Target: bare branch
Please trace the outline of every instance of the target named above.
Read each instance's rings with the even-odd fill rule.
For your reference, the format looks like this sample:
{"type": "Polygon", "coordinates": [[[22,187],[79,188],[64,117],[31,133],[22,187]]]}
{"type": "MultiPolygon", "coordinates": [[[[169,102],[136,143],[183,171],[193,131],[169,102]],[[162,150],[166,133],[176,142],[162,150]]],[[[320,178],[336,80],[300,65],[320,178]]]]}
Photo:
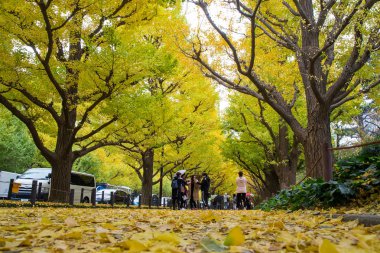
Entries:
{"type": "Polygon", "coordinates": [[[80,142],[89,138],[93,136],[98,133],[105,128],[110,125],[118,119],[118,118],[119,117],[115,116],[109,120],[101,125],[97,128],[93,130],[89,133],[83,136],[75,138],[74,141],[75,142],[80,142]]]}
{"type": "Polygon", "coordinates": [[[282,1],[282,4],[287,7],[288,10],[295,16],[300,16],[300,14],[289,5],[290,4],[285,1],[282,1]]]}

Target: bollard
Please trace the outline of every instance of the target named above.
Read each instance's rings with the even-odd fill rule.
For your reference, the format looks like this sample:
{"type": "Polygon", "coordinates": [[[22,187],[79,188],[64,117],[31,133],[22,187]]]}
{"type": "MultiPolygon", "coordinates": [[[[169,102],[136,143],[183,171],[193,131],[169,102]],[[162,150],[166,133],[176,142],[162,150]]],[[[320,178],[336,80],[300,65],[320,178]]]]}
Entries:
{"type": "Polygon", "coordinates": [[[85,188],[81,188],[80,202],[81,203],[83,203],[84,189],[85,188]]]}
{"type": "Polygon", "coordinates": [[[104,191],[102,191],[101,203],[104,203],[104,191]]]}
{"type": "Polygon", "coordinates": [[[32,205],[33,206],[34,206],[36,202],[37,190],[37,180],[33,180],[32,183],[31,197],[30,201],[32,205]]]}
{"type": "Polygon", "coordinates": [[[69,205],[73,206],[74,205],[74,201],[75,191],[76,190],[72,189],[70,191],[69,201],[69,205]]]}
{"type": "Polygon", "coordinates": [[[41,195],[42,187],[42,183],[41,181],[38,185],[38,187],[37,200],[41,200],[41,195]]]}
{"type": "Polygon", "coordinates": [[[8,197],[7,197],[9,201],[12,197],[12,191],[14,180],[15,179],[10,179],[10,182],[8,192],[8,197]]]}
{"type": "Polygon", "coordinates": [[[110,203],[113,208],[114,204],[115,198],[114,200],[115,195],[114,192],[111,192],[110,195],[110,203]]]}
{"type": "Polygon", "coordinates": [[[139,196],[139,202],[138,207],[141,208],[141,193],[139,196]]]}
{"type": "Polygon", "coordinates": [[[92,206],[96,206],[96,190],[94,187],[91,191],[91,200],[92,206]]]}
{"type": "Polygon", "coordinates": [[[164,199],[163,206],[165,209],[166,205],[166,199],[164,199]]]}

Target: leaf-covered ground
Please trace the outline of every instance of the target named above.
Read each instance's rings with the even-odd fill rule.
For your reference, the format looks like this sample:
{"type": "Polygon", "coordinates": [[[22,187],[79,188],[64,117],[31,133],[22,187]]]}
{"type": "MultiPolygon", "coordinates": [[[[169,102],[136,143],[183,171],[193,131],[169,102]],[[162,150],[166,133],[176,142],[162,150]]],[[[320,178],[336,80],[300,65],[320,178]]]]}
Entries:
{"type": "Polygon", "coordinates": [[[146,209],[134,210],[117,208],[113,209],[71,208],[0,208],[0,251],[21,252],[321,252],[325,253],[344,252],[380,252],[380,226],[364,227],[355,221],[347,222],[319,215],[312,211],[298,211],[290,213],[282,211],[274,212],[252,211],[228,211],[200,210],[192,211],[150,210],[146,209]]]}

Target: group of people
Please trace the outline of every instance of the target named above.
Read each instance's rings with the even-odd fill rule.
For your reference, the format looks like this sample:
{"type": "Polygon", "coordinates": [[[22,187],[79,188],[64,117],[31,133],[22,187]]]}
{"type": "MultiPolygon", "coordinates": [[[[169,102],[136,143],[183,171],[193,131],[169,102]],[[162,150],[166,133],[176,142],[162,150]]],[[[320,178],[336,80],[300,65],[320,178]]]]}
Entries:
{"type": "MultiPolygon", "coordinates": [[[[184,209],[188,207],[191,209],[195,209],[198,207],[199,199],[199,192],[201,192],[201,202],[204,208],[208,208],[209,190],[211,181],[207,173],[203,172],[201,180],[195,175],[191,175],[190,179],[186,179],[186,175],[180,173],[182,172],[177,172],[172,181],[171,188],[172,186],[172,206],[173,210],[178,209],[184,209]]],[[[234,193],[234,209],[241,209],[248,208],[247,200],[246,196],[247,190],[247,179],[243,176],[243,172],[240,171],[236,180],[236,196],[234,193]]],[[[227,194],[223,196],[224,200],[225,210],[228,202],[227,194]]]]}
{"type": "Polygon", "coordinates": [[[200,179],[195,175],[191,175],[190,179],[186,179],[186,175],[179,172],[177,172],[172,181],[171,188],[172,186],[172,206],[174,210],[178,208],[179,209],[186,209],[189,205],[190,209],[196,209],[199,202],[199,192],[201,192],[201,199],[204,207],[207,208],[208,206],[209,191],[210,185],[210,179],[206,172],[202,173],[202,178],[200,179]]]}

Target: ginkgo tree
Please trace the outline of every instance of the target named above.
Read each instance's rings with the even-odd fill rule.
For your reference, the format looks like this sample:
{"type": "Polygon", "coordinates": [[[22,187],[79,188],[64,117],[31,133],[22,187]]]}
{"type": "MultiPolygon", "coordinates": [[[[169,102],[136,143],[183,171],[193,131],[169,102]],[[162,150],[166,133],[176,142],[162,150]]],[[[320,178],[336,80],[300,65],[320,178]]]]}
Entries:
{"type": "MultiPolygon", "coordinates": [[[[0,34],[2,41],[0,48],[0,102],[27,126],[37,147],[52,167],[50,200],[63,202],[68,201],[70,182],[70,171],[75,160],[103,146],[116,144],[121,141],[113,134],[122,130],[122,126],[116,123],[119,117],[118,110],[107,108],[108,103],[118,92],[135,83],[143,71],[138,64],[139,59],[129,58],[135,47],[135,43],[120,40],[121,34],[127,34],[143,22],[148,22],[157,13],[157,1],[126,0],[114,1],[71,0],[67,1],[55,0],[16,1],[12,0],[0,2],[0,34]],[[103,134],[105,129],[112,129],[111,133],[103,134]]],[[[168,1],[158,1],[163,5],[168,1]]]]}
{"type": "Polygon", "coordinates": [[[330,118],[331,112],[345,103],[369,91],[380,83],[380,77],[377,70],[379,65],[378,49],[380,49],[379,26],[379,2],[375,0],[337,1],[296,0],[292,1],[244,1],[240,0],[228,1],[191,0],[201,11],[206,21],[210,26],[196,33],[190,43],[191,49],[182,48],[187,55],[199,63],[206,76],[229,88],[256,98],[267,103],[286,121],[302,145],[305,153],[306,172],[309,177],[332,179],[330,118]],[[291,69],[298,78],[289,81],[285,76],[283,82],[264,71],[261,64],[272,52],[276,48],[282,48],[282,60],[270,62],[268,67],[272,70],[293,62],[297,62],[297,67],[291,69]],[[293,106],[295,101],[303,96],[306,101],[304,114],[302,118],[297,117],[293,106]],[[218,10],[222,10],[225,15],[218,15],[218,10]]]}
{"type": "Polygon", "coordinates": [[[250,97],[237,93],[230,97],[230,105],[223,119],[224,130],[226,134],[226,140],[223,146],[223,154],[235,163],[242,169],[248,172],[252,179],[252,183],[258,195],[263,199],[269,197],[277,192],[281,189],[287,188],[296,183],[296,171],[299,164],[299,160],[301,152],[298,141],[280,117],[268,106],[256,101],[250,97]]]}
{"type": "MultiPolygon", "coordinates": [[[[206,167],[209,161],[202,154],[218,155],[209,153],[207,148],[213,143],[212,133],[218,129],[216,109],[216,96],[206,79],[189,68],[183,68],[173,57],[165,57],[166,53],[158,49],[151,58],[167,58],[169,67],[165,72],[161,65],[157,66],[161,71],[154,71],[153,75],[141,81],[139,89],[136,86],[136,92],[122,97],[124,107],[120,109],[128,123],[124,129],[124,134],[120,137],[125,140],[120,146],[126,153],[125,161],[137,174],[142,184],[142,203],[147,205],[152,194],[152,186],[160,182],[164,177],[173,175],[177,170],[185,169],[189,172],[206,167]]],[[[149,65],[152,69],[154,64],[149,65]]]]}

